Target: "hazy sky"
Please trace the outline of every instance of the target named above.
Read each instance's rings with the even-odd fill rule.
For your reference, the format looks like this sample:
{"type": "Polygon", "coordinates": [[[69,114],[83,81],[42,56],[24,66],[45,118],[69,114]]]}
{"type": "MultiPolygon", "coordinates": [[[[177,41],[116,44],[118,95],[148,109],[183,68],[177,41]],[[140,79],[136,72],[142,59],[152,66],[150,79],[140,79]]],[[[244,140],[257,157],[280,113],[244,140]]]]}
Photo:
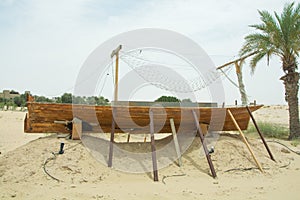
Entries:
{"type": "MultiPolygon", "coordinates": [[[[31,0],[0,0],[0,66],[1,72],[0,89],[14,89],[20,92],[29,90],[34,94],[43,95],[51,97],[60,95],[66,92],[72,92],[76,78],[81,66],[90,53],[103,42],[120,33],[134,29],[143,28],[160,28],[172,30],[183,34],[197,42],[208,54],[217,66],[236,58],[245,36],[253,31],[247,25],[259,23],[259,18],[257,10],[281,11],[285,3],[290,1],[278,0],[251,0],[247,1],[235,0],[209,0],[204,1],[200,0],[141,0],[137,1],[131,0],[31,0]]],[[[273,57],[269,67],[264,60],[258,64],[255,74],[251,77],[248,65],[244,65],[243,72],[245,85],[250,101],[256,99],[258,103],[269,104],[285,104],[284,97],[284,88],[282,83],[279,79],[283,74],[279,60],[273,57]]],[[[225,88],[226,98],[226,103],[232,104],[235,99],[240,99],[238,89],[225,79],[223,83],[225,88]]],[[[233,69],[229,76],[235,81],[237,80],[233,69]]]]}

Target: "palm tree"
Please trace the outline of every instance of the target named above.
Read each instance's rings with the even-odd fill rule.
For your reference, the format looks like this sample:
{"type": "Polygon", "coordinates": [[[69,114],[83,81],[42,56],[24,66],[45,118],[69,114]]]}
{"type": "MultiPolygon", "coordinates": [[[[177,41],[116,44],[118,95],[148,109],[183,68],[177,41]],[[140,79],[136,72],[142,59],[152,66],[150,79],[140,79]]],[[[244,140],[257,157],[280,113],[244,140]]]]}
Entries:
{"type": "Polygon", "coordinates": [[[279,79],[283,81],[285,88],[285,99],[288,103],[289,109],[289,126],[290,132],[289,139],[300,137],[299,110],[298,104],[299,74],[297,71],[297,58],[299,57],[300,47],[300,2],[296,6],[294,2],[285,5],[282,14],[280,15],[275,12],[273,17],[268,11],[259,11],[261,22],[263,23],[249,26],[256,30],[256,32],[248,35],[245,38],[245,42],[240,51],[240,55],[244,55],[250,52],[257,52],[251,59],[250,64],[253,73],[257,64],[262,58],[267,57],[268,64],[271,56],[274,55],[279,56],[282,62],[282,67],[284,75],[279,79]]]}

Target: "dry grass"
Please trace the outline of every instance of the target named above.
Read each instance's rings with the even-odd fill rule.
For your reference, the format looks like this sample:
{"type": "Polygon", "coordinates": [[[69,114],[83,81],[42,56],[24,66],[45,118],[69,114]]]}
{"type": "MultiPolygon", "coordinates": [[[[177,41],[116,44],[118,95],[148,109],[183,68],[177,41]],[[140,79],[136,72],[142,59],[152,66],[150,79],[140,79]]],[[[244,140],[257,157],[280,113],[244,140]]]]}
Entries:
{"type": "MultiPolygon", "coordinates": [[[[287,127],[277,124],[266,122],[258,122],[258,126],[260,130],[265,137],[272,138],[283,139],[287,139],[289,134],[289,130],[287,127]]],[[[247,133],[252,133],[256,132],[256,130],[253,124],[250,124],[246,132],[247,133]]]]}

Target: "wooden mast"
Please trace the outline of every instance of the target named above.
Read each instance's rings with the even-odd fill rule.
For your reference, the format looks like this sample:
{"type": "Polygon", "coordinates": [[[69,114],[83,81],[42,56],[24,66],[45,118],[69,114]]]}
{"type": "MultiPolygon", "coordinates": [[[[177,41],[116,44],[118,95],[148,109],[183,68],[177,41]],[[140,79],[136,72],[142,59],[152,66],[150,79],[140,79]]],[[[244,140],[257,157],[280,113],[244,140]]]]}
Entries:
{"type": "Polygon", "coordinates": [[[248,100],[247,99],[246,91],[245,90],[245,86],[243,82],[242,71],[241,73],[242,62],[245,60],[240,60],[238,63],[238,61],[234,63],[235,65],[237,78],[238,80],[239,90],[241,95],[242,105],[247,105],[248,100]]]}
{"type": "MultiPolygon", "coordinates": [[[[115,80],[114,97],[114,101],[117,102],[118,100],[118,75],[119,55],[119,51],[120,51],[122,47],[120,44],[116,49],[112,51],[111,56],[112,59],[115,55],[116,57],[116,63],[115,76],[115,80]]],[[[115,126],[115,122],[114,118],[115,114],[115,110],[112,106],[112,113],[113,113],[111,125],[111,132],[110,139],[109,152],[108,167],[112,167],[113,150],[114,144],[115,126]]]]}
{"type": "Polygon", "coordinates": [[[122,45],[119,45],[116,49],[112,51],[111,56],[112,59],[115,55],[116,56],[116,60],[115,75],[115,81],[114,96],[114,100],[115,102],[118,101],[118,82],[119,66],[119,52],[122,48],[122,45]]]}

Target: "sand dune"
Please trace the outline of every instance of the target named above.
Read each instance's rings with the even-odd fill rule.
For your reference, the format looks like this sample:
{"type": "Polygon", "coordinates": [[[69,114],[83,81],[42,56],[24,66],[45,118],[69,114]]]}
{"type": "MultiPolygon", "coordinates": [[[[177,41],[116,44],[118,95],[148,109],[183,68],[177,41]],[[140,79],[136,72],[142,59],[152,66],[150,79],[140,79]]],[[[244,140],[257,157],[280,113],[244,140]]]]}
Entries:
{"type": "MultiPolygon", "coordinates": [[[[275,199],[299,199],[300,173],[300,156],[289,151],[277,143],[269,143],[271,149],[277,162],[273,162],[259,139],[252,137],[248,139],[265,172],[261,173],[256,167],[255,163],[243,142],[235,135],[225,134],[220,137],[216,144],[212,159],[217,172],[217,179],[213,179],[210,175],[210,170],[205,158],[201,152],[200,139],[196,138],[188,150],[182,156],[183,166],[179,167],[176,161],[159,171],[159,182],[153,182],[151,173],[142,173],[136,174],[121,172],[107,166],[95,160],[81,142],[59,138],[55,135],[28,135],[23,133],[23,122],[24,112],[6,112],[0,112],[0,134],[1,138],[0,145],[0,199],[174,199],[275,199]],[[53,156],[52,152],[58,153],[61,141],[65,143],[65,154],[53,156]],[[43,167],[47,159],[46,169],[48,173],[58,180],[53,179],[44,172],[43,167]]],[[[287,125],[287,111],[285,106],[265,107],[255,113],[256,119],[287,125]]],[[[123,144],[123,148],[138,151],[141,147],[136,144],[123,144]]],[[[293,149],[298,150],[286,141],[282,141],[293,149]]],[[[168,138],[158,142],[163,143],[169,143],[168,138]]]]}

